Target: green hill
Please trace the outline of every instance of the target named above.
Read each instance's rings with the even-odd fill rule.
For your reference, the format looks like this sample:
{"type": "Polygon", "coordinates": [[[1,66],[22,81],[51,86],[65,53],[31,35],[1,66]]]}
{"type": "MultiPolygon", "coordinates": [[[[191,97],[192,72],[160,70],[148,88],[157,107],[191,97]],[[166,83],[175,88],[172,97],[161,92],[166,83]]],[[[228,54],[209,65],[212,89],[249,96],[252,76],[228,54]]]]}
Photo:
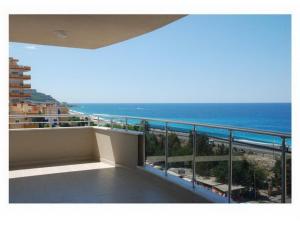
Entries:
{"type": "Polygon", "coordinates": [[[53,102],[51,103],[57,102],[55,103],[60,104],[60,102],[55,99],[50,95],[47,95],[43,93],[39,92],[38,92],[34,89],[32,89],[31,92],[31,96],[30,101],[35,102],[40,102],[44,103],[47,102],[53,102]]]}

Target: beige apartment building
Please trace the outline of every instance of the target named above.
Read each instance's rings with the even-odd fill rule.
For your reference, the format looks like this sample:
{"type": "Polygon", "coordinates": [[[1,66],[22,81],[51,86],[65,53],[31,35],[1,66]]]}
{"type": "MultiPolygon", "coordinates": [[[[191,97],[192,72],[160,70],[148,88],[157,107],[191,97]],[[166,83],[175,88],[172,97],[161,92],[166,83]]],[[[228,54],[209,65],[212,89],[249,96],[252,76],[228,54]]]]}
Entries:
{"type": "MultiPolygon", "coordinates": [[[[30,75],[23,73],[29,72],[32,68],[29,66],[23,66],[18,64],[19,60],[11,57],[9,59],[9,115],[35,115],[39,114],[49,115],[64,114],[68,114],[69,111],[67,107],[59,105],[60,104],[50,102],[48,103],[34,103],[30,100],[31,94],[31,84],[27,83],[32,79],[30,75]]],[[[33,124],[27,123],[32,121],[32,118],[25,118],[11,119],[10,117],[10,128],[31,128],[38,127],[38,124],[31,123],[33,124]]]]}
{"type": "Polygon", "coordinates": [[[9,102],[10,104],[21,103],[26,102],[31,95],[30,88],[31,90],[31,85],[28,83],[24,83],[24,81],[29,81],[31,80],[31,76],[23,73],[31,70],[31,67],[27,66],[23,66],[18,64],[19,59],[15,59],[11,57],[9,59],[9,102]]]}

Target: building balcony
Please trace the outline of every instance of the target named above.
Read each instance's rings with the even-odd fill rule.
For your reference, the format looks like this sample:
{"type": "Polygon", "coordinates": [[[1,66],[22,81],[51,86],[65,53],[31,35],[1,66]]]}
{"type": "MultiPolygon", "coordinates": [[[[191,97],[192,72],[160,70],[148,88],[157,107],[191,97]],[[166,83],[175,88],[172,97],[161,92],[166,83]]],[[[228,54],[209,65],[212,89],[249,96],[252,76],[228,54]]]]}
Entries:
{"type": "Polygon", "coordinates": [[[9,86],[11,88],[26,89],[30,89],[31,88],[31,84],[22,84],[14,83],[10,83],[9,86]]]}
{"type": "Polygon", "coordinates": [[[10,74],[9,77],[11,79],[26,80],[30,80],[31,79],[31,75],[24,75],[10,74]]]}
{"type": "Polygon", "coordinates": [[[10,177],[9,198],[11,203],[57,203],[61,202],[70,203],[170,203],[205,203],[209,201],[183,188],[178,187],[169,182],[138,167],[139,162],[138,155],[142,153],[141,144],[143,137],[142,132],[127,132],[100,128],[86,127],[67,128],[17,129],[10,130],[10,177]]]}
{"type": "Polygon", "coordinates": [[[26,66],[14,65],[10,65],[9,69],[17,70],[24,71],[30,71],[31,69],[31,67],[30,66],[26,66]]]}
{"type": "Polygon", "coordinates": [[[12,98],[22,98],[31,97],[31,94],[29,93],[9,93],[9,97],[12,98]]]}
{"type": "MultiPolygon", "coordinates": [[[[291,149],[286,140],[290,138],[289,134],[244,129],[230,127],[231,133],[229,138],[219,138],[215,136],[205,136],[197,133],[197,129],[192,128],[191,132],[182,130],[174,132],[173,124],[179,121],[167,121],[134,117],[142,123],[134,124],[127,124],[132,117],[112,117],[108,120],[101,115],[92,116],[80,115],[34,115],[30,116],[16,115],[10,117],[10,127],[16,126],[9,131],[9,155],[10,179],[9,194],[11,203],[90,203],[173,203],[244,202],[291,202],[290,192],[291,178],[289,173],[290,169],[291,149]],[[234,131],[254,133],[260,135],[271,135],[278,136],[284,140],[281,145],[262,145],[235,140],[234,131]],[[283,182],[273,186],[267,181],[274,174],[272,165],[276,164],[277,160],[281,160],[281,174],[283,182]],[[247,160],[259,163],[257,173],[267,175],[264,179],[252,181],[251,172],[256,164],[248,164],[252,167],[241,170],[241,165],[248,167],[247,160]],[[166,123],[169,126],[160,126],[157,122],[166,123]],[[245,182],[250,172],[250,183],[245,182]],[[75,127],[63,127],[68,123],[75,127]],[[183,147],[179,155],[178,146],[183,147]],[[251,195],[254,187],[256,195],[251,195]],[[35,127],[43,127],[21,129],[27,127],[35,127]],[[174,139],[178,143],[174,147],[174,139]],[[156,121],[155,127],[151,122],[156,121]],[[208,142],[202,141],[207,137],[208,142]]],[[[191,124],[195,126],[207,126],[203,124],[191,124]]],[[[211,125],[206,125],[211,128],[216,128],[211,125]]],[[[217,126],[222,129],[230,128],[217,126]]]]}

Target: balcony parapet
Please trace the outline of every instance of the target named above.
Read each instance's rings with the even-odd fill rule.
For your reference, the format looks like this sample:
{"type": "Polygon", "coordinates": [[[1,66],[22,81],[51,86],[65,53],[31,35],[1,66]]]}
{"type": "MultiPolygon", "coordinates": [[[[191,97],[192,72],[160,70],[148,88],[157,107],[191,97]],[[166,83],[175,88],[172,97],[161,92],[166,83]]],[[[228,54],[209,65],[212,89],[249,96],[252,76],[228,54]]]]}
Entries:
{"type": "Polygon", "coordinates": [[[31,94],[29,93],[10,93],[9,96],[12,97],[20,98],[31,97],[31,94]]]}
{"type": "Polygon", "coordinates": [[[31,75],[21,75],[11,74],[10,73],[9,78],[17,79],[26,80],[30,80],[31,79],[31,75]]]}
{"type": "Polygon", "coordinates": [[[11,88],[17,88],[24,89],[31,88],[31,84],[18,84],[10,83],[9,86],[11,88]]]}
{"type": "Polygon", "coordinates": [[[30,71],[31,69],[31,67],[29,66],[21,66],[17,65],[19,66],[14,65],[12,66],[10,66],[9,69],[12,69],[26,71],[30,71]]]}
{"type": "Polygon", "coordinates": [[[10,168],[20,167],[24,166],[28,167],[38,165],[55,163],[59,160],[62,162],[74,162],[90,160],[91,161],[101,161],[113,164],[118,164],[133,168],[137,167],[138,159],[138,152],[140,147],[139,142],[139,138],[143,134],[139,132],[127,132],[115,130],[92,127],[65,127],[63,128],[42,128],[10,129],[10,168]]]}

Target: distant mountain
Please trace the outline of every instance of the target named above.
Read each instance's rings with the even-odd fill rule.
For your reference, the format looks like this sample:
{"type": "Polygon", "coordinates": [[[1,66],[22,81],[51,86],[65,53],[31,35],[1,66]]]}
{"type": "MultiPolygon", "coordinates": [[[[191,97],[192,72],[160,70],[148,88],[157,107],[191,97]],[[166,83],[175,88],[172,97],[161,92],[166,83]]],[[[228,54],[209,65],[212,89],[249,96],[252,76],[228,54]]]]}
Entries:
{"type": "Polygon", "coordinates": [[[31,92],[31,96],[30,100],[33,102],[38,102],[43,103],[48,102],[60,104],[60,102],[55,99],[50,95],[47,95],[43,93],[39,92],[38,92],[34,89],[32,89],[31,92]]]}

